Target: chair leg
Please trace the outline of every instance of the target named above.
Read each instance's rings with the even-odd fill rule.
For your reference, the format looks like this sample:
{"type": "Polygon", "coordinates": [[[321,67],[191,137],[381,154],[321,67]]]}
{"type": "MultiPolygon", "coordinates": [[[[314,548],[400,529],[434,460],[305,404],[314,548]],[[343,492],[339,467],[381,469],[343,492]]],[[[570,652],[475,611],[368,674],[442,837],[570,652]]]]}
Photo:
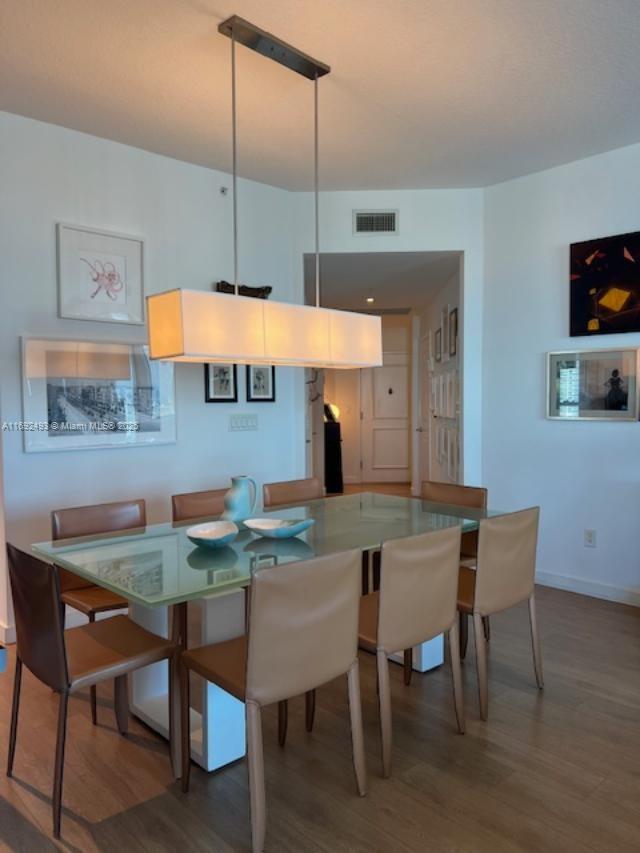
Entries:
{"type": "Polygon", "coordinates": [[[535,593],[532,593],[529,599],[529,613],[535,674],[538,688],[543,690],[544,684],[541,649],[537,621],[535,601],[535,593]]]}
{"type": "Polygon", "coordinates": [[[458,729],[462,735],[465,731],[465,722],[464,701],[460,655],[459,632],[459,626],[457,618],[449,630],[449,647],[452,676],[455,712],[457,721],[458,729]]]}
{"type": "MultiPolygon", "coordinates": [[[[90,699],[91,709],[92,723],[97,726],[97,689],[95,685],[92,685],[90,689],[90,699]]],[[[95,623],[95,613],[91,612],[88,614],[89,623],[95,623]]]]}
{"type": "Polygon", "coordinates": [[[485,641],[490,642],[491,635],[490,624],[490,617],[486,616],[482,618],[485,641]]]}
{"type": "Polygon", "coordinates": [[[60,839],[61,810],[66,733],[66,729],[69,694],[63,691],[60,696],[55,763],[53,797],[53,835],[55,839],[60,839]]]}
{"type": "Polygon", "coordinates": [[[117,726],[121,735],[126,735],[128,731],[129,713],[128,684],[128,677],[124,675],[114,679],[114,704],[117,726]]]}
{"type": "Polygon", "coordinates": [[[473,613],[474,635],[476,649],[476,663],[479,695],[480,713],[481,720],[486,720],[488,715],[488,686],[487,663],[486,644],[483,627],[482,618],[479,613],[473,613]]]}
{"type": "Polygon", "coordinates": [[[316,690],[310,690],[305,695],[305,726],[307,732],[311,732],[313,728],[315,716],[316,698],[316,690]]]}
{"type": "Polygon", "coordinates": [[[381,735],[383,778],[389,778],[391,774],[392,734],[392,722],[391,699],[388,658],[385,652],[379,649],[377,653],[377,670],[379,686],[379,706],[381,735]]]}
{"type": "Polygon", "coordinates": [[[183,793],[187,793],[189,789],[191,760],[190,733],[190,691],[189,670],[182,662],[180,665],[180,689],[181,711],[181,724],[180,728],[182,741],[181,758],[182,767],[181,774],[181,784],[183,793]]]}
{"type": "Polygon", "coordinates": [[[366,769],[361,704],[361,699],[358,661],[356,660],[348,672],[348,687],[352,742],[353,762],[359,796],[366,796],[366,769]]]}
{"type": "Polygon", "coordinates": [[[403,656],[404,682],[407,687],[411,684],[412,675],[413,653],[413,649],[406,649],[403,656]]]}
{"type": "Polygon", "coordinates": [[[22,661],[16,656],[12,707],[8,756],[7,769],[7,776],[12,777],[17,735],[17,730],[21,689],[22,669],[22,661]]]}
{"type": "Polygon", "coordinates": [[[460,652],[461,661],[465,659],[468,642],[468,614],[461,611],[459,613],[459,630],[460,652]]]}
{"type": "Polygon", "coordinates": [[[285,745],[286,741],[288,724],[288,700],[283,700],[278,703],[278,742],[281,747],[285,745]]]}
{"type": "Polygon", "coordinates": [[[261,714],[260,706],[249,700],[245,705],[247,740],[247,754],[249,778],[252,841],[252,853],[263,853],[266,830],[266,809],[263,748],[261,714]]]}

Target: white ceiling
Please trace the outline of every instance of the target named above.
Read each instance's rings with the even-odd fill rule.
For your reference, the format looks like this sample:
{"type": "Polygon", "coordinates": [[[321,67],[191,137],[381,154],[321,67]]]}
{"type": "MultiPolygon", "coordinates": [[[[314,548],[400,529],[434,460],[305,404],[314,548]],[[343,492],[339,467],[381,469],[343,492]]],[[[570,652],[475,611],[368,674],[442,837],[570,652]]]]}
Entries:
{"type": "MultiPolygon", "coordinates": [[[[320,82],[321,120],[321,176],[324,189],[483,186],[640,140],[640,8],[636,0],[327,0],[0,0],[0,109],[41,119],[185,160],[226,170],[230,169],[230,41],[217,33],[218,21],[237,13],[332,66],[332,73],[320,82]]],[[[312,178],[312,83],[240,46],[239,55],[240,172],[247,177],[293,189],[309,188],[312,178]]]]}
{"type": "MultiPolygon", "coordinates": [[[[419,308],[425,305],[437,289],[459,271],[460,252],[376,252],[372,253],[331,253],[321,254],[321,305],[332,308],[380,311],[419,308]],[[367,296],[373,296],[376,301],[372,304],[366,303],[367,296]]],[[[305,287],[308,302],[315,298],[315,259],[313,255],[305,255],[304,262],[305,287]]]]}

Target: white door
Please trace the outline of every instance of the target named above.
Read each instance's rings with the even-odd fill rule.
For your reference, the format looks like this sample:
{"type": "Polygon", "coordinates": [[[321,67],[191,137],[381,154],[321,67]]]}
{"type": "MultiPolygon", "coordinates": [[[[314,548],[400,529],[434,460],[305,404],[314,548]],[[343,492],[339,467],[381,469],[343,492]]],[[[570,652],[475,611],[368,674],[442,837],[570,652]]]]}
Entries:
{"type": "Polygon", "coordinates": [[[432,425],[431,416],[431,388],[429,366],[429,337],[426,335],[420,338],[419,355],[419,396],[418,453],[418,467],[420,484],[430,479],[430,454],[432,425]]]}
{"type": "Polygon", "coordinates": [[[365,369],[361,370],[362,440],[362,481],[366,483],[383,482],[410,482],[409,426],[410,420],[409,397],[409,360],[407,352],[385,352],[383,367],[365,369]]]}

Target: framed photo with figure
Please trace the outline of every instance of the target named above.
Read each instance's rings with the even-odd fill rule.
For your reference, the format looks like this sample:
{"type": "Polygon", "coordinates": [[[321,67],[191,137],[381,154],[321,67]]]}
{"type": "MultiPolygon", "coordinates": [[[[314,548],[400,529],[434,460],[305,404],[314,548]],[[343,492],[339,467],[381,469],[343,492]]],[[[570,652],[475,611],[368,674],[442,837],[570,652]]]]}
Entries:
{"type": "Polygon", "coordinates": [[[275,395],[275,367],[266,365],[247,365],[246,370],[246,398],[248,402],[274,402],[276,398],[275,395]]]}
{"type": "Polygon", "coordinates": [[[205,375],[205,403],[232,403],[237,402],[238,398],[237,393],[237,365],[208,363],[204,365],[205,375]]]}
{"type": "Polygon", "coordinates": [[[607,350],[603,349],[559,352],[552,352],[547,355],[547,418],[559,420],[594,420],[637,421],[639,413],[638,376],[638,349],[607,350]]]}

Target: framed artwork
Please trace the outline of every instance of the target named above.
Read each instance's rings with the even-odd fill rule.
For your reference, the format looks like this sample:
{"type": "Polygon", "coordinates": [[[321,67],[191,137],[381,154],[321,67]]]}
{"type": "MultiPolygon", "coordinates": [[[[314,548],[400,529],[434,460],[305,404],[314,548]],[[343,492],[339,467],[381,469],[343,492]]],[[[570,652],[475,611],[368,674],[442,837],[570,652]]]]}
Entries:
{"type": "Polygon", "coordinates": [[[237,393],[237,369],[236,365],[208,363],[204,365],[205,381],[205,402],[210,403],[225,403],[237,402],[238,398],[237,393]]]}
{"type": "Polygon", "coordinates": [[[246,370],[246,398],[248,402],[275,402],[275,367],[262,365],[247,365],[246,370]]]}
{"type": "Polygon", "coordinates": [[[141,238],[59,223],[57,228],[58,278],[59,314],[61,318],[132,324],[144,324],[143,242],[141,238]]]}
{"type": "Polygon", "coordinates": [[[593,350],[549,353],[547,357],[547,417],[560,420],[605,420],[638,421],[638,349],[593,350]]]}
{"type": "Polygon", "coordinates": [[[449,353],[450,357],[455,357],[457,353],[458,327],[458,311],[455,307],[449,314],[448,322],[449,330],[449,353]]]}
{"type": "Polygon", "coordinates": [[[599,335],[640,331],[640,231],[626,234],[571,244],[570,252],[570,336],[599,335]]]}
{"type": "Polygon", "coordinates": [[[25,452],[38,452],[131,447],[174,443],[176,439],[174,372],[172,362],[150,361],[146,345],[33,338],[23,338],[22,343],[24,446],[25,452]]]}
{"type": "Polygon", "coordinates": [[[442,360],[446,361],[449,357],[449,305],[445,305],[441,310],[441,318],[442,340],[441,350],[442,354],[442,360]]]}
{"type": "Polygon", "coordinates": [[[442,358],[442,329],[438,328],[435,333],[435,341],[434,345],[435,353],[435,362],[441,362],[442,358]]]}

